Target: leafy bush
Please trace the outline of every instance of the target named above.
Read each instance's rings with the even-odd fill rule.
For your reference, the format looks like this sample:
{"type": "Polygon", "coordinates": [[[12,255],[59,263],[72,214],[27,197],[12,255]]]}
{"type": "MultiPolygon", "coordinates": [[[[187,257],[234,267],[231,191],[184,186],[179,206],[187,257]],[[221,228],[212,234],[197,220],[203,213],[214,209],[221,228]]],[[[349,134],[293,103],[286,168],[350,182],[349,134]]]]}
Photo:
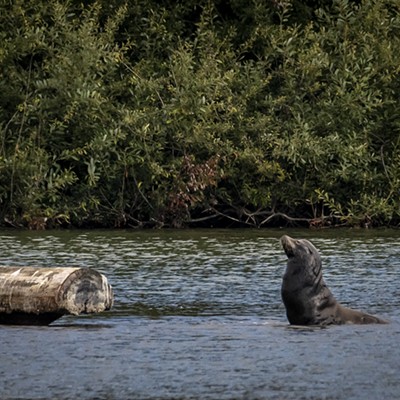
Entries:
{"type": "Polygon", "coordinates": [[[119,1],[61,2],[54,0],[47,2],[18,0],[0,3],[0,215],[7,223],[28,225],[35,229],[43,218],[47,225],[102,226],[185,226],[189,224],[237,223],[258,226],[280,224],[283,220],[317,226],[332,224],[364,225],[399,223],[400,162],[399,153],[399,117],[396,109],[399,86],[400,30],[399,5],[393,0],[312,2],[210,1],[166,2],[137,0],[123,6],[119,1]]]}

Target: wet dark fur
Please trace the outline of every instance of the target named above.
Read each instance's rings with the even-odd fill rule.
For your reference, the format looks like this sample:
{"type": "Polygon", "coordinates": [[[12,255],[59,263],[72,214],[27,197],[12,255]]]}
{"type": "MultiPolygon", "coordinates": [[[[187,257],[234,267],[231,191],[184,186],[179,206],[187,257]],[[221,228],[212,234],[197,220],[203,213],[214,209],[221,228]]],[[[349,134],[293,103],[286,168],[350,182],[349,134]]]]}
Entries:
{"type": "Polygon", "coordinates": [[[286,308],[287,317],[290,323],[296,325],[322,325],[352,323],[357,324],[386,323],[387,322],[371,315],[344,307],[338,303],[325,283],[322,276],[321,258],[317,250],[308,240],[302,239],[294,239],[286,235],[281,238],[281,243],[288,258],[287,268],[283,277],[283,281],[281,291],[283,301],[286,308]]]}

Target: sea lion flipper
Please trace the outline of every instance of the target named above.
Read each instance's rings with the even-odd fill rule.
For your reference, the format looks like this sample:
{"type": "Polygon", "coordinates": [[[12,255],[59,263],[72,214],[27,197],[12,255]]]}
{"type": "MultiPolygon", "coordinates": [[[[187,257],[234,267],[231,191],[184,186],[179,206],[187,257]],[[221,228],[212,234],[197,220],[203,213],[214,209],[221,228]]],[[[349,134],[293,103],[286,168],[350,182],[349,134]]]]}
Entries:
{"type": "Polygon", "coordinates": [[[365,324],[386,324],[389,322],[387,321],[372,315],[367,314],[363,314],[365,315],[361,318],[362,322],[360,323],[365,324]]]}

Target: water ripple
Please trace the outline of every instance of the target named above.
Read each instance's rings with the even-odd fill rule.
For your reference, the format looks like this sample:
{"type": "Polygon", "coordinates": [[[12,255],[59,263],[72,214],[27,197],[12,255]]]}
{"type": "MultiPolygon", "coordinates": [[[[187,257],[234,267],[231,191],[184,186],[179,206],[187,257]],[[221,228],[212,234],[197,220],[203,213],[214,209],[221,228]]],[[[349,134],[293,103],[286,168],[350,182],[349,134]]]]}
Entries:
{"type": "Polygon", "coordinates": [[[389,325],[331,327],[324,329],[288,327],[280,295],[280,284],[287,260],[278,241],[283,232],[278,230],[200,231],[124,231],[0,232],[0,265],[83,266],[96,269],[106,274],[115,291],[115,307],[109,312],[94,316],[64,317],[51,327],[1,327],[0,332],[0,392],[2,398],[70,399],[74,398],[141,399],[322,399],[392,399],[398,396],[400,385],[397,375],[400,367],[400,317],[398,301],[400,293],[400,231],[290,231],[290,236],[310,238],[322,254],[325,280],[341,303],[381,315],[392,321],[389,325]]]}

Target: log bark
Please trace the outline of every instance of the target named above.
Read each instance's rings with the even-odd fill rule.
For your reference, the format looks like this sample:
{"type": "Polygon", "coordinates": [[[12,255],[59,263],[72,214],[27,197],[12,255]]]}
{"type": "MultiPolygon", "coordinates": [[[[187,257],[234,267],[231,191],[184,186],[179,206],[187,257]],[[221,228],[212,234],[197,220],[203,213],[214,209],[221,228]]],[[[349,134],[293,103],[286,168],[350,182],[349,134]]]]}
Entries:
{"type": "Polygon", "coordinates": [[[101,312],[110,309],[113,304],[113,292],[105,276],[94,270],[86,268],[62,267],[47,268],[33,267],[0,267],[0,324],[13,324],[46,325],[66,314],[71,314],[75,315],[101,312]]]}

